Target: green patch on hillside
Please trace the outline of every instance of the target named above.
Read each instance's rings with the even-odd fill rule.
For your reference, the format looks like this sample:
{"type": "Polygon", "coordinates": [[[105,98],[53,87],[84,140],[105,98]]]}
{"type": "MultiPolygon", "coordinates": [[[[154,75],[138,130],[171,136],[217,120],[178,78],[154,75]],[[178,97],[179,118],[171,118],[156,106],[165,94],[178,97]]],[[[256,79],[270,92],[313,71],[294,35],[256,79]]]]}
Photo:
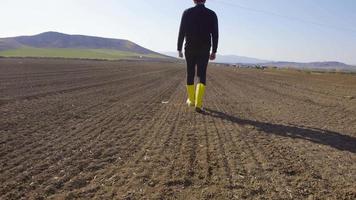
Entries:
{"type": "Polygon", "coordinates": [[[112,60],[129,59],[152,58],[163,58],[165,57],[155,54],[139,54],[131,52],[122,51],[106,49],[78,49],[56,48],[34,48],[26,47],[22,48],[10,50],[0,51],[0,56],[5,57],[31,57],[64,58],[70,58],[93,59],[99,59],[112,60]]]}

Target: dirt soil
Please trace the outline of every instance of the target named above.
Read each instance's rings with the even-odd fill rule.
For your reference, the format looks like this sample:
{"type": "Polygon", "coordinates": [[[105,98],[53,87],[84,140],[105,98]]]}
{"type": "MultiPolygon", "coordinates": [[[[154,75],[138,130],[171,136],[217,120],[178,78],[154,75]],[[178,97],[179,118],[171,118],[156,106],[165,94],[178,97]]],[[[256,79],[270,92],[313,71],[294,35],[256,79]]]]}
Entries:
{"type": "Polygon", "coordinates": [[[206,199],[347,199],[356,200],[356,75],[301,72],[289,70],[262,70],[227,68],[210,66],[205,103],[206,114],[198,114],[186,106],[185,79],[185,69],[184,64],[123,61],[119,62],[42,59],[0,59],[0,199],[206,199]]]}

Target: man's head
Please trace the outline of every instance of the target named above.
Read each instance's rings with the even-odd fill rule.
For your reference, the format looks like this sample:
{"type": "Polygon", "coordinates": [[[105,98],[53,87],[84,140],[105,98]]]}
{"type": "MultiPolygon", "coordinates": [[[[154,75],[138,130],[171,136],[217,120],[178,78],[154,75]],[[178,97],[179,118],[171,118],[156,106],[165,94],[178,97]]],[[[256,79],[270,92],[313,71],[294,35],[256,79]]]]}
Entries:
{"type": "Polygon", "coordinates": [[[205,0],[194,0],[194,3],[197,4],[203,4],[207,1],[205,0]]]}

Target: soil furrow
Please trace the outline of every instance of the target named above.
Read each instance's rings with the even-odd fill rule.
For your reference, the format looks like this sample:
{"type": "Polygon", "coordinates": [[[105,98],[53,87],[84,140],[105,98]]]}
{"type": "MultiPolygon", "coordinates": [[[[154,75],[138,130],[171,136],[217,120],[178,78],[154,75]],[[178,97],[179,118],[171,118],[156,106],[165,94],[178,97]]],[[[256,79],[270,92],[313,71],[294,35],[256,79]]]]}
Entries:
{"type": "Polygon", "coordinates": [[[47,59],[0,59],[0,86],[0,199],[199,199],[331,199],[350,200],[356,199],[356,137],[355,114],[356,102],[353,98],[356,80],[355,75],[306,73],[297,71],[268,69],[262,70],[209,66],[207,87],[204,103],[207,111],[203,114],[197,113],[186,105],[185,68],[183,63],[130,61],[102,61],[47,59]]]}

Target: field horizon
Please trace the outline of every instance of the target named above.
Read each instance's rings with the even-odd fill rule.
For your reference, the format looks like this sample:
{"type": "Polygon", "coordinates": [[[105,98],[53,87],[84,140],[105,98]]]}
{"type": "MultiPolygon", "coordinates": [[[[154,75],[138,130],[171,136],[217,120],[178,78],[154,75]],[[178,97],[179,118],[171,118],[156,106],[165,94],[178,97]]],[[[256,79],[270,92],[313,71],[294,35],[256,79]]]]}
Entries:
{"type": "Polygon", "coordinates": [[[9,58],[14,57],[20,57],[24,58],[28,57],[49,58],[67,58],[90,59],[114,60],[127,59],[135,59],[150,58],[154,58],[167,59],[167,57],[156,54],[141,54],[133,52],[124,51],[108,49],[82,49],[76,48],[78,49],[68,48],[42,48],[24,47],[20,48],[0,51],[0,56],[9,58]]]}
{"type": "MultiPolygon", "coordinates": [[[[129,40],[106,38],[96,36],[78,35],[74,35],[50,31],[31,36],[21,36],[6,38],[0,38],[0,57],[8,57],[29,58],[33,57],[44,58],[67,58],[90,59],[113,60],[131,59],[135,60],[140,59],[165,59],[174,61],[178,61],[177,52],[171,52],[159,53],[143,47],[129,40]]],[[[261,65],[282,68],[313,69],[324,70],[347,71],[356,71],[356,66],[334,61],[308,62],[309,63],[294,62],[272,61],[235,55],[218,55],[216,60],[212,62],[231,64],[238,64],[261,65]]]]}

